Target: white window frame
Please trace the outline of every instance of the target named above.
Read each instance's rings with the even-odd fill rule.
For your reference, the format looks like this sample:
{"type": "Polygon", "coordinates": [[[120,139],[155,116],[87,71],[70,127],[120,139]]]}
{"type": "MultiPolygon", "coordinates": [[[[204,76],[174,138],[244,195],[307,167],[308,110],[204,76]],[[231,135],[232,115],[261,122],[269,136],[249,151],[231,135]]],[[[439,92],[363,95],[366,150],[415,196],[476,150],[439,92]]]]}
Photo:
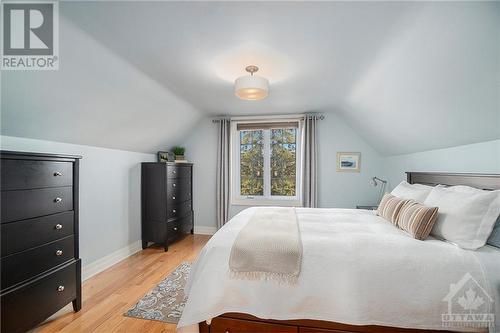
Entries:
{"type": "Polygon", "coordinates": [[[303,140],[302,133],[302,125],[303,123],[301,119],[288,119],[280,118],[275,120],[266,119],[264,120],[244,120],[231,122],[231,151],[230,156],[232,189],[231,190],[231,205],[256,206],[294,206],[298,207],[302,205],[302,144],[303,140]],[[288,121],[292,122],[295,121],[299,122],[296,135],[296,195],[292,197],[286,196],[272,196],[270,186],[270,131],[265,131],[263,136],[264,142],[264,195],[260,196],[249,196],[241,195],[240,180],[240,135],[237,129],[238,124],[251,123],[268,123],[274,121],[279,122],[288,121]]]}

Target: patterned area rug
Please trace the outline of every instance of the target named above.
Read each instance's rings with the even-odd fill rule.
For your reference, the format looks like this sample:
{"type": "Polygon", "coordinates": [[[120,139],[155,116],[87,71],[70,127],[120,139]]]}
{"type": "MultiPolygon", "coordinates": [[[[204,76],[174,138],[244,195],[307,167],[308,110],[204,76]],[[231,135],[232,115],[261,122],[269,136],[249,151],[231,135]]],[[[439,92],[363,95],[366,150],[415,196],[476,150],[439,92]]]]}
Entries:
{"type": "Polygon", "coordinates": [[[180,265],[168,276],[159,284],[142,298],[138,302],[133,308],[127,311],[124,315],[131,317],[160,321],[177,324],[182,314],[186,301],[186,297],[184,293],[184,289],[191,269],[191,264],[185,262],[180,265]]]}

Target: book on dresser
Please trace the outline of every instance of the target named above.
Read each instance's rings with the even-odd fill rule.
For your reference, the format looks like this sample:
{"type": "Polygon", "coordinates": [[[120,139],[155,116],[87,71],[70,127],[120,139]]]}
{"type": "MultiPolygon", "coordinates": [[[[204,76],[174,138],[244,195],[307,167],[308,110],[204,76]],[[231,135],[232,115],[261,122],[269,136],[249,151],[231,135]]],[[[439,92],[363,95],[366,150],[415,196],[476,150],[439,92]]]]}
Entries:
{"type": "Polygon", "coordinates": [[[165,246],[163,247],[167,252],[169,244],[181,238],[186,234],[193,233],[192,176],[193,163],[151,162],[143,162],[141,170],[142,226],[141,230],[142,234],[142,246],[144,250],[151,242],[165,246]]]}
{"type": "Polygon", "coordinates": [[[0,221],[1,233],[1,332],[24,332],[34,327],[71,302],[75,311],[81,310],[81,261],[79,257],[78,226],[78,196],[79,156],[1,151],[1,217],[0,221]]]}

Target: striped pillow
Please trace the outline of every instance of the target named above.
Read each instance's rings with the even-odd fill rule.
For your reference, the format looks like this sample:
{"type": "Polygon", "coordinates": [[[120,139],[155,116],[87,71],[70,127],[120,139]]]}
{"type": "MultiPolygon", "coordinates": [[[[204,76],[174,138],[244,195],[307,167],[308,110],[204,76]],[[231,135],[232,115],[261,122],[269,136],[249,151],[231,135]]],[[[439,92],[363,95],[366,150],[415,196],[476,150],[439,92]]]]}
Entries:
{"type": "Polygon", "coordinates": [[[378,207],[377,214],[378,215],[391,222],[395,225],[397,225],[397,218],[401,208],[409,200],[403,199],[398,198],[390,194],[385,194],[380,203],[378,207]]]}
{"type": "Polygon", "coordinates": [[[409,200],[404,203],[397,218],[397,223],[398,227],[410,234],[414,238],[420,240],[426,239],[429,235],[437,219],[438,213],[438,207],[428,207],[414,200],[409,200]]]}

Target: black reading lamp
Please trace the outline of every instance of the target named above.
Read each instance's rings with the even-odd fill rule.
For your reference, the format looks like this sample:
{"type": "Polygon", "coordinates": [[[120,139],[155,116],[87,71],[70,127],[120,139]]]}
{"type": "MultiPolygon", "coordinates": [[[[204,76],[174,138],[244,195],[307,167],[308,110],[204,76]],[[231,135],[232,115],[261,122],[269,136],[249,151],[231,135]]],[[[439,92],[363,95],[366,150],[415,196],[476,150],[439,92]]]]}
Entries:
{"type": "Polygon", "coordinates": [[[371,180],[371,185],[376,187],[377,186],[380,184],[381,184],[378,201],[380,202],[380,201],[382,197],[385,192],[387,181],[379,178],[377,177],[372,177],[371,180]]]}

